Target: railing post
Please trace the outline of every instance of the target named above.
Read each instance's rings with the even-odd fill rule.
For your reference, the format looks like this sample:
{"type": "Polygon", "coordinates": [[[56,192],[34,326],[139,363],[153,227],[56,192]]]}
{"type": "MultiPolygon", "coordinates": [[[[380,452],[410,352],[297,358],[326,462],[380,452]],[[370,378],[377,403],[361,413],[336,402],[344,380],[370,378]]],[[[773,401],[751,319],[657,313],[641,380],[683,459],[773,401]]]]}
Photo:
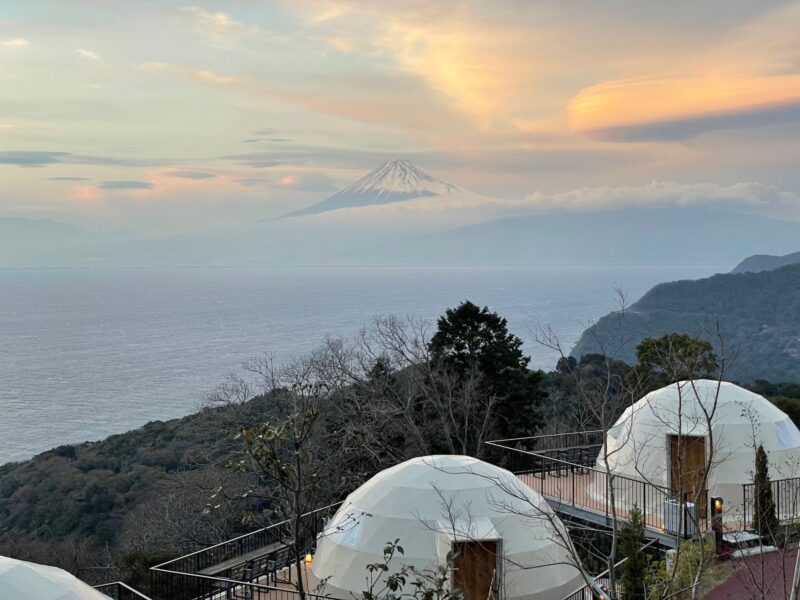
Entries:
{"type": "Polygon", "coordinates": [[[646,484],[643,480],[641,483],[642,493],[642,503],[640,509],[642,513],[642,517],[643,523],[647,523],[646,499],[646,484]]]}
{"type": "Polygon", "coordinates": [[[683,535],[684,539],[688,539],[688,512],[687,508],[688,498],[688,493],[684,492],[683,494],[681,510],[681,517],[683,520],[683,535]]]}
{"type": "Polygon", "coordinates": [[[575,485],[576,487],[575,480],[575,474],[574,471],[571,475],[572,485],[572,506],[575,506],[575,492],[576,490],[575,485]]]}

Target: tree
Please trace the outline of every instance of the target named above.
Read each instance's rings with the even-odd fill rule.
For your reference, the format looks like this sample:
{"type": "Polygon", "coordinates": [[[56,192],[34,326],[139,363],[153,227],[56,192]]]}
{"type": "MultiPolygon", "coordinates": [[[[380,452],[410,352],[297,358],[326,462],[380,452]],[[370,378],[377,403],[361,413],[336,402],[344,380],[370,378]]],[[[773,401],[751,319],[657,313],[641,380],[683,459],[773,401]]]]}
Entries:
{"type": "Polygon", "coordinates": [[[645,540],[644,534],[645,527],[641,510],[635,505],[629,514],[629,519],[619,532],[620,551],[624,559],[622,564],[621,585],[622,596],[624,600],[646,600],[645,580],[649,564],[646,556],[642,550],[645,540]]]}
{"type": "Polygon", "coordinates": [[[639,376],[648,376],[652,380],[651,386],[658,387],[679,381],[713,376],[719,369],[718,359],[710,342],[696,338],[684,333],[671,333],[658,338],[645,338],[636,348],[637,364],[636,369],[639,376]]]}
{"type": "Polygon", "coordinates": [[[507,438],[534,434],[541,425],[540,405],[544,395],[541,388],[542,373],[529,370],[530,358],[523,353],[521,339],[508,331],[507,320],[485,307],[481,308],[469,301],[465,301],[454,309],[449,309],[439,318],[437,330],[430,341],[429,347],[432,359],[440,370],[450,370],[456,374],[462,386],[471,381],[476,371],[479,377],[478,386],[480,394],[495,399],[492,435],[497,438],[507,438]]]}
{"type": "Polygon", "coordinates": [[[779,524],[768,471],[768,458],[763,446],[759,445],[756,452],[754,483],[754,520],[753,527],[761,536],[773,541],[777,533],[779,524]]]}

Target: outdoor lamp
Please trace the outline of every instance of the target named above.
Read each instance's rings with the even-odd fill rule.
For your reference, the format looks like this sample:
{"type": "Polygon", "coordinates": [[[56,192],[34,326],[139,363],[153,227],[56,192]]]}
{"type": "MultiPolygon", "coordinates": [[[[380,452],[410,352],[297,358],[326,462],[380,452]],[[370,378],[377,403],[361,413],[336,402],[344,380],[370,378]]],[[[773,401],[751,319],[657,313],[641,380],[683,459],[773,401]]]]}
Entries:
{"type": "Polygon", "coordinates": [[[722,514],[724,501],[722,497],[711,497],[712,507],[712,516],[718,516],[722,514]]]}
{"type": "Polygon", "coordinates": [[[312,562],[313,558],[311,554],[309,552],[305,557],[305,564],[306,566],[310,566],[312,562]]]}

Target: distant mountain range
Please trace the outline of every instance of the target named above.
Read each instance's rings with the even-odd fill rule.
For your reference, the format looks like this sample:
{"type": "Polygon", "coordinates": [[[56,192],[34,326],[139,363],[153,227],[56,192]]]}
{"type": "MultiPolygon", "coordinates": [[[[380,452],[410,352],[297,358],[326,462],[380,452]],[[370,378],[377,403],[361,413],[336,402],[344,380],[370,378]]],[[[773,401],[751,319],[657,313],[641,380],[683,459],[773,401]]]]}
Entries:
{"type": "Polygon", "coordinates": [[[681,281],[659,284],[649,291],[623,314],[617,312],[604,316],[591,328],[584,332],[571,354],[576,357],[601,351],[597,339],[611,347],[616,347],[616,339],[625,341],[613,355],[634,364],[636,346],[646,337],[657,337],[673,332],[681,332],[708,339],[716,346],[715,321],[718,317],[728,352],[737,351],[737,356],[728,366],[726,378],[749,382],[761,377],[775,382],[800,380],[800,263],[755,273],[721,274],[695,281],[681,281]]]}
{"type": "MultiPolygon", "coordinates": [[[[756,255],[748,257],[736,266],[732,271],[734,273],[757,272],[774,269],[789,265],[800,263],[800,251],[782,256],[766,255],[756,255]]],[[[800,239],[797,244],[800,245],[800,239]]]]}
{"type": "Polygon", "coordinates": [[[755,254],[783,254],[798,250],[800,222],[782,221],[726,209],[687,206],[578,210],[557,206],[545,207],[530,199],[508,200],[493,198],[470,192],[433,176],[409,160],[390,160],[353,184],[322,201],[280,217],[229,228],[157,237],[109,235],[97,236],[59,222],[0,218],[0,266],[206,266],[393,265],[516,266],[692,264],[718,265],[725,270],[745,256],[755,254]]]}

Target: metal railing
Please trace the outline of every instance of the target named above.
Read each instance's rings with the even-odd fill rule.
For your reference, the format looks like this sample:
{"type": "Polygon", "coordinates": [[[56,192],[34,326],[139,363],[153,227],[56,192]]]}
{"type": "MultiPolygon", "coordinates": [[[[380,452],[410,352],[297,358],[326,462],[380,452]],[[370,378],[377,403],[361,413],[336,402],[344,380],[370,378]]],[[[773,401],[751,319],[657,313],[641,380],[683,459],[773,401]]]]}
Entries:
{"type": "MultiPolygon", "coordinates": [[[[241,536],[160,564],[151,568],[151,594],[155,600],[184,600],[222,598],[228,597],[262,599],[268,597],[275,600],[293,600],[300,597],[296,589],[298,573],[291,566],[295,559],[291,551],[291,546],[296,546],[298,555],[302,556],[313,551],[327,520],[341,503],[337,503],[302,515],[299,529],[296,533],[296,543],[289,544],[289,539],[294,537],[291,520],[286,520],[241,536]]],[[[307,598],[313,599],[315,595],[306,593],[307,598]]]]}
{"type": "MultiPolygon", "coordinates": [[[[515,474],[525,483],[554,503],[557,511],[560,505],[591,510],[602,515],[609,523],[613,515],[624,520],[635,505],[641,511],[646,527],[688,538],[706,529],[707,517],[707,492],[702,490],[699,494],[680,493],[647,481],[611,473],[594,467],[598,452],[586,452],[587,446],[571,447],[563,442],[558,450],[550,449],[544,453],[534,450],[526,450],[524,440],[512,440],[513,447],[505,440],[486,442],[490,445],[517,453],[515,474]],[[520,454],[526,456],[527,468],[521,468],[520,454]]],[[[536,439],[532,437],[527,446],[538,446],[536,439]]],[[[546,442],[552,446],[559,443],[546,442]]],[[[561,434],[572,436],[576,434],[561,434]]]]}
{"type": "MultiPolygon", "coordinates": [[[[606,591],[610,588],[610,579],[609,574],[611,570],[607,569],[593,578],[592,585],[585,583],[577,590],[562,599],[565,600],[595,600],[599,597],[595,590],[599,587],[606,591]]],[[[640,552],[645,552],[649,550],[652,553],[656,553],[657,557],[660,553],[656,540],[652,540],[640,548],[640,552]]],[[[613,565],[615,575],[620,568],[628,559],[625,557],[613,565]]],[[[620,576],[616,575],[617,585],[619,585],[620,576]]]]}
{"type": "MultiPolygon", "coordinates": [[[[769,481],[771,488],[777,516],[781,521],[792,520],[800,518],[800,478],[788,478],[769,481]]],[[[755,483],[751,482],[742,485],[743,491],[743,518],[745,527],[751,527],[755,519],[755,483]]]]}
{"type": "Polygon", "coordinates": [[[93,587],[113,600],[152,600],[149,597],[141,593],[122,582],[118,581],[95,586],[93,587]]]}

